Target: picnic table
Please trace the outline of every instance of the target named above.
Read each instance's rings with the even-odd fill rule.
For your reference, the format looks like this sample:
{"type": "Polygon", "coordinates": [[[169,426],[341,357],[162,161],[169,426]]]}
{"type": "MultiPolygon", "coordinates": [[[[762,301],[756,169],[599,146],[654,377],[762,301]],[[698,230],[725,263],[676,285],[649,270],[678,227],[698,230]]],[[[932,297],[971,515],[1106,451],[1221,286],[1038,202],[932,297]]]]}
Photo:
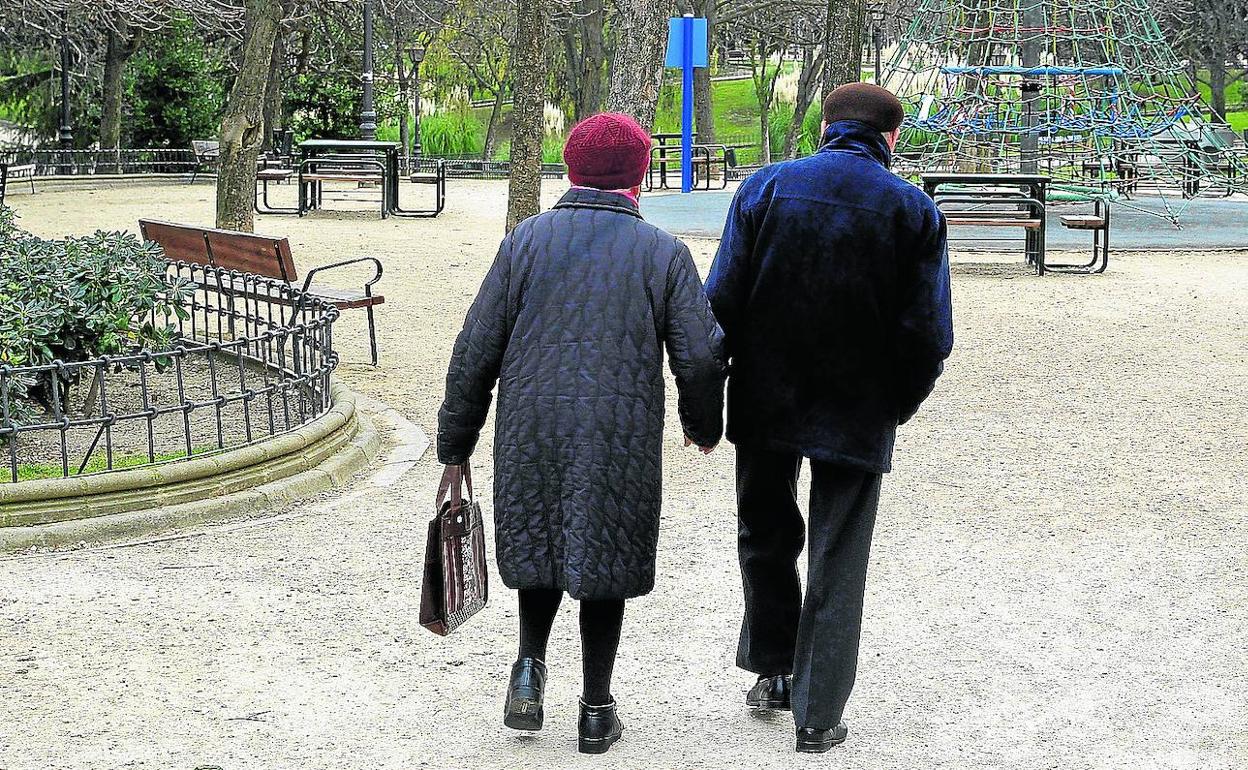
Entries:
{"type": "Polygon", "coordinates": [[[925,193],[938,203],[951,203],[960,207],[945,213],[948,225],[964,225],[988,227],[1019,227],[1024,229],[1026,259],[1042,275],[1045,270],[1045,245],[1046,195],[1050,176],[1037,174],[1020,174],[938,172],[920,174],[925,193]]]}
{"type": "Polygon", "coordinates": [[[398,209],[399,157],[399,143],[369,140],[310,139],[299,143],[301,159],[299,166],[300,213],[321,203],[322,182],[328,179],[354,180],[363,183],[377,183],[381,185],[381,214],[383,218],[398,209]]]}
{"type": "MultiPolygon", "coordinates": [[[[700,185],[707,190],[711,189],[713,168],[720,168],[720,189],[727,188],[729,167],[736,165],[735,152],[725,145],[694,142],[691,148],[691,163],[694,175],[693,186],[696,190],[700,185]]],[[[657,169],[659,177],[658,188],[669,189],[668,178],[669,164],[675,167],[675,176],[679,182],[680,177],[682,133],[657,133],[650,136],[655,143],[651,153],[651,161],[645,181],[647,190],[655,189],[654,175],[657,169]]]]}
{"type": "MultiPolygon", "coordinates": [[[[399,200],[400,170],[400,143],[370,140],[308,139],[299,144],[301,160],[299,167],[302,205],[312,206],[320,202],[320,178],[339,178],[350,181],[357,176],[360,183],[379,183],[382,189],[381,208],[383,218],[388,215],[414,217],[436,216],[441,210],[440,204],[435,211],[402,209],[399,200]],[[310,196],[305,187],[304,177],[312,177],[310,196]]],[[[439,202],[444,194],[445,177],[439,172],[433,182],[438,185],[439,202]]]]}

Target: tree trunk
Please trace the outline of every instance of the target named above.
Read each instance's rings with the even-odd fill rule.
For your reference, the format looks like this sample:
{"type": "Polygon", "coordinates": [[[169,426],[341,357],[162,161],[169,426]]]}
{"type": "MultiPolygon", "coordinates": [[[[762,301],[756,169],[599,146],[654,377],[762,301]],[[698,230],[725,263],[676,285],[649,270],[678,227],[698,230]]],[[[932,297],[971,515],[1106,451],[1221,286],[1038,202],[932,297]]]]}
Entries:
{"type": "Polygon", "coordinates": [[[770,135],[770,131],[769,110],[762,108],[760,118],[760,135],[761,139],[760,158],[760,164],[766,166],[772,162],[770,135]]]}
{"type": "Polygon", "coordinates": [[[785,138],[783,155],[787,159],[796,158],[806,114],[814,100],[817,84],[822,73],[825,56],[822,50],[815,56],[813,46],[806,46],[803,51],[803,66],[799,79],[792,121],[785,138]]]}
{"type": "Polygon", "coordinates": [[[256,159],[265,134],[264,113],[265,94],[282,10],[280,0],[246,0],[247,21],[245,38],[241,48],[239,71],[230,94],[221,122],[217,188],[216,227],[251,232],[254,228],[253,213],[256,179],[256,159]]]}
{"type": "Polygon", "coordinates": [[[509,233],[520,221],[540,213],[542,142],[544,132],[543,113],[547,80],[547,64],[545,54],[548,9],[546,0],[519,0],[517,8],[517,23],[513,57],[513,134],[510,163],[508,206],[506,226],[509,233]]]}
{"type": "Polygon", "coordinates": [[[760,163],[765,166],[773,162],[770,143],[770,109],[774,101],[776,81],[783,68],[784,59],[782,46],[777,65],[769,70],[771,52],[766,40],[758,40],[751,46],[753,83],[760,111],[760,163]]]}
{"type": "Polygon", "coordinates": [[[607,102],[609,110],[632,115],[647,131],[652,129],[660,90],[664,61],[667,21],[672,5],[672,0],[620,0],[618,13],[615,19],[615,51],[611,67],[610,88],[607,102]]]}
{"type": "Polygon", "coordinates": [[[833,90],[841,85],[861,81],[861,71],[864,16],[864,0],[828,0],[825,33],[825,45],[826,57],[822,93],[825,98],[833,90]]]}
{"type": "MultiPolygon", "coordinates": [[[[695,123],[698,143],[714,143],[716,138],[713,108],[711,68],[696,68],[694,74],[695,123]]],[[[696,0],[693,13],[707,18],[708,59],[714,49],[715,29],[718,3],[714,0],[696,0]]]]}
{"type": "Polygon", "coordinates": [[[273,150],[273,130],[281,127],[283,123],[282,95],[283,72],[285,67],[286,46],[285,33],[278,27],[273,47],[266,84],[264,102],[264,124],[262,148],[265,152],[273,150]]]}
{"type": "MultiPolygon", "coordinates": [[[[482,153],[482,160],[489,161],[493,159],[497,143],[497,131],[500,121],[505,94],[503,86],[499,85],[495,95],[484,139],[484,145],[482,153]]],[[[513,110],[513,123],[516,118],[513,110]]]]}
{"type": "Polygon", "coordinates": [[[581,67],[582,65],[580,49],[578,48],[579,32],[579,20],[574,18],[562,34],[567,92],[572,101],[574,121],[581,119],[579,100],[581,67]]]}
{"type": "Polygon", "coordinates": [[[102,165],[101,170],[106,173],[117,173],[121,171],[119,157],[121,114],[123,90],[123,77],[125,65],[138,49],[139,37],[138,31],[126,37],[111,29],[107,34],[102,90],[102,107],[100,121],[100,151],[115,153],[112,161],[102,165]]]}
{"type": "Polygon", "coordinates": [[[604,95],[604,66],[607,61],[604,30],[605,12],[603,0],[583,0],[578,25],[581,45],[578,70],[575,82],[574,116],[577,121],[601,111],[604,95]]]}
{"type": "Polygon", "coordinates": [[[1224,121],[1226,117],[1226,105],[1225,92],[1227,85],[1227,71],[1225,61],[1222,57],[1215,56],[1210,58],[1207,65],[1209,72],[1209,84],[1211,92],[1210,106],[1218,121],[1224,121]]]}

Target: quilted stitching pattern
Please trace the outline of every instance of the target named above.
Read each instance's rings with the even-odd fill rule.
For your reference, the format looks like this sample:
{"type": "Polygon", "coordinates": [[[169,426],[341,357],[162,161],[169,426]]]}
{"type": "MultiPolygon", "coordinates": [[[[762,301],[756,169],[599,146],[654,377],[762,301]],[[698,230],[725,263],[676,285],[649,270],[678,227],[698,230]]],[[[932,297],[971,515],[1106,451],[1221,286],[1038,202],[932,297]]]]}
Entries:
{"type": "Polygon", "coordinates": [[[679,392],[680,418],[687,434],[701,445],[716,444],[722,433],[724,362],[722,339],[688,249],[672,236],[644,222],[622,195],[580,189],[569,192],[554,210],[525,221],[505,239],[457,338],[448,372],[446,398],[439,414],[438,452],[441,463],[463,462],[474,450],[497,382],[495,461],[496,552],[503,583],[512,588],[563,588],[575,599],[631,598],[653,588],[661,496],[661,437],[664,414],[663,352],[665,347],[679,392]]]}

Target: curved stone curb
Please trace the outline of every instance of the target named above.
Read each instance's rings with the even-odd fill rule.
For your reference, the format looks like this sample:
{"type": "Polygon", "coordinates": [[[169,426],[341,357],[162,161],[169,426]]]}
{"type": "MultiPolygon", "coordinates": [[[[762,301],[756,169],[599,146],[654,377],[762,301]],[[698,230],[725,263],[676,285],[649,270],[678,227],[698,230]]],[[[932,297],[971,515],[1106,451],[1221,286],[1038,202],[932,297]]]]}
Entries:
{"type": "Polygon", "coordinates": [[[342,485],[376,457],[382,440],[370,419],[358,412],[355,394],[335,383],[332,389],[335,404],[327,414],[292,433],[218,455],[152,468],[51,481],[72,483],[64,488],[39,482],[24,482],[9,491],[8,499],[0,496],[0,553],[24,550],[34,547],[53,548],[149,534],[227,518],[254,515],[342,485]],[[40,485],[40,490],[24,490],[28,485],[40,485]],[[96,482],[83,489],[82,482],[96,482]],[[47,493],[62,493],[47,499],[47,493]]]}

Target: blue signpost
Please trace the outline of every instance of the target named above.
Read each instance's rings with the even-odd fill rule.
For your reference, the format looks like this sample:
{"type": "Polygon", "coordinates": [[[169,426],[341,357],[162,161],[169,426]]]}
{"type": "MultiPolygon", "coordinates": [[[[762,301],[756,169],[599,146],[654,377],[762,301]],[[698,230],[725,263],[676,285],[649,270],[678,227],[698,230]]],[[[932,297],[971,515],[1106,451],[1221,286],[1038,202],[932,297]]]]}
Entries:
{"type": "Polygon", "coordinates": [[[690,193],[693,187],[692,162],[694,95],[693,90],[694,68],[708,66],[707,22],[705,18],[696,18],[689,13],[682,17],[669,19],[669,31],[666,66],[670,68],[680,67],[682,71],[681,151],[681,193],[690,193]]]}

